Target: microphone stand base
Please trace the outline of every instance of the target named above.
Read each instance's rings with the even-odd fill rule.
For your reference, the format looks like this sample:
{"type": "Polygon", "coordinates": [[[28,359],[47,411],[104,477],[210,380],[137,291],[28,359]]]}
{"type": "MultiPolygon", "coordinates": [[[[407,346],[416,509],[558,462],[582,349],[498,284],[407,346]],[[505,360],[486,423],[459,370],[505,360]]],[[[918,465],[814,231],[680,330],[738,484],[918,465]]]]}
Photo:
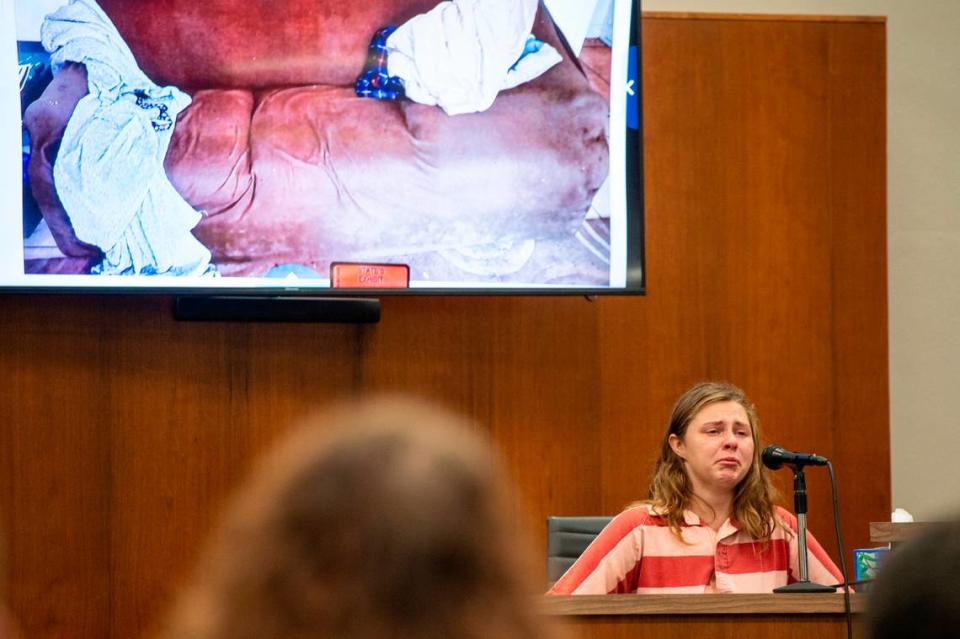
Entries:
{"type": "Polygon", "coordinates": [[[800,581],[784,586],[773,589],[773,593],[835,593],[838,589],[824,585],[808,581],[800,581]]]}

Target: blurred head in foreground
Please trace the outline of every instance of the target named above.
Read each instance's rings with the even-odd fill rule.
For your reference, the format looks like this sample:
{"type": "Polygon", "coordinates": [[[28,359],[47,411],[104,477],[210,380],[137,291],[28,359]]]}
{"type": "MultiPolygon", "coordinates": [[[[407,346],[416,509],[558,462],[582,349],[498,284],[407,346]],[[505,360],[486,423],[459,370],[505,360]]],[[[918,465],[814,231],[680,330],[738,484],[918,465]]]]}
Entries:
{"type": "Polygon", "coordinates": [[[868,601],[867,625],[869,639],[890,639],[908,637],[915,639],[944,639],[956,637],[960,626],[960,520],[947,524],[941,524],[893,550],[881,568],[876,580],[872,583],[868,601]]]}
{"type": "Polygon", "coordinates": [[[504,478],[489,448],[463,419],[410,400],[387,399],[345,406],[311,421],[271,453],[236,499],[198,569],[196,581],[180,601],[163,635],[167,639],[446,638],[537,638],[546,636],[545,619],[535,611],[534,591],[506,504],[504,478]]]}

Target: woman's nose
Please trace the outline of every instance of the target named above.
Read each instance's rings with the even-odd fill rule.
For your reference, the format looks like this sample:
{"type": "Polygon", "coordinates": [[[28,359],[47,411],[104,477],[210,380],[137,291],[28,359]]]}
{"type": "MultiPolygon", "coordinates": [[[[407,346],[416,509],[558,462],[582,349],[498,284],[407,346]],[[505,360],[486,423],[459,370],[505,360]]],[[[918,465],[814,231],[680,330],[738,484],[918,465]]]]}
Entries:
{"type": "Polygon", "coordinates": [[[735,449],[738,444],[736,436],[734,433],[730,432],[725,435],[723,444],[725,448],[731,448],[735,449]]]}

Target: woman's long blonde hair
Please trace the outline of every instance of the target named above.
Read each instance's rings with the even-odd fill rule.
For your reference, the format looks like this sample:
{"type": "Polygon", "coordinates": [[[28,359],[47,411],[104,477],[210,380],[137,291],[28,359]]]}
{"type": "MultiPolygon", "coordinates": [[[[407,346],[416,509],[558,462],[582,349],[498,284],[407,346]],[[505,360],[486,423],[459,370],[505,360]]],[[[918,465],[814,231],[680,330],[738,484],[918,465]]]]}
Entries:
{"type": "Polygon", "coordinates": [[[717,402],[735,401],[745,409],[750,424],[754,448],[752,463],[747,474],[736,487],[732,515],[753,538],[759,540],[767,540],[775,527],[774,504],[777,498],[777,492],[764,471],[760,458],[760,427],[754,406],[742,390],[732,384],[721,382],[702,382],[693,386],[677,400],[661,444],[661,448],[650,485],[648,501],[667,521],[672,531],[682,540],[683,511],[689,508],[694,497],[692,486],[682,460],[674,451],[670,444],[671,434],[683,440],[691,420],[706,406],[717,402]]]}

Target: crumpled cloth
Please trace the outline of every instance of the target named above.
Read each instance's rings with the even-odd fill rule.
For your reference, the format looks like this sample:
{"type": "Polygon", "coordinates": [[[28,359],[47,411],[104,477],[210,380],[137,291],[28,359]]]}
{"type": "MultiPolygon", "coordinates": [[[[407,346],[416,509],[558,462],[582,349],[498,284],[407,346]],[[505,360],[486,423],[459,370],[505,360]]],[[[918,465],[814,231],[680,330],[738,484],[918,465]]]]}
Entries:
{"type": "Polygon", "coordinates": [[[368,55],[364,70],[358,78],[355,84],[355,91],[358,96],[384,100],[396,100],[404,97],[403,80],[396,76],[390,76],[387,69],[388,50],[386,42],[390,34],[396,30],[396,26],[388,26],[378,30],[374,35],[368,48],[368,55]]]}
{"type": "Polygon", "coordinates": [[[500,91],[512,88],[537,77],[563,59],[551,45],[545,44],[536,51],[523,56],[538,7],[538,0],[445,0],[428,12],[414,17],[396,29],[387,39],[389,75],[402,78],[407,98],[423,104],[439,106],[450,115],[483,111],[490,107],[500,91]]]}
{"type": "Polygon", "coordinates": [[[89,94],[82,98],[67,125],[54,168],[54,184],[79,240],[98,246],[104,253],[104,261],[93,271],[113,275],[215,275],[210,252],[190,232],[202,217],[172,187],[162,167],[177,115],[190,104],[190,97],[175,87],[158,87],[140,70],[132,54],[111,21],[94,0],[73,0],[46,18],[40,30],[43,45],[51,54],[51,67],[56,75],[67,61],[83,63],[87,69],[89,94]]]}

